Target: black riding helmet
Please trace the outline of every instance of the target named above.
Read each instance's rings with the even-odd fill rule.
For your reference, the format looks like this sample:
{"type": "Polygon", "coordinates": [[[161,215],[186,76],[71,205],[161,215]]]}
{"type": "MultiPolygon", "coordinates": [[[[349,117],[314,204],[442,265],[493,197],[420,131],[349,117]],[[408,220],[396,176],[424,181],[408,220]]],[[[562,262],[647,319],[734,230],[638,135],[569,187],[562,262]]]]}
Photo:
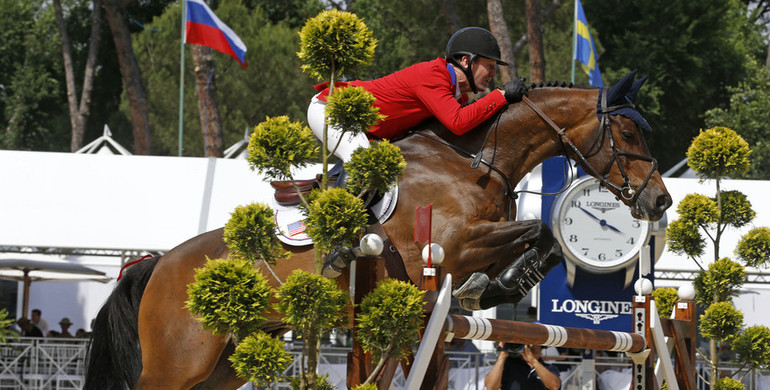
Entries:
{"type": "Polygon", "coordinates": [[[446,57],[447,61],[460,68],[466,76],[474,93],[478,93],[473,77],[471,69],[471,65],[476,56],[480,56],[494,60],[500,65],[508,66],[508,63],[501,60],[501,52],[497,41],[491,32],[481,27],[467,27],[457,31],[448,41],[446,49],[446,57]],[[464,56],[469,56],[469,67],[463,67],[460,63],[460,59],[464,56]]]}

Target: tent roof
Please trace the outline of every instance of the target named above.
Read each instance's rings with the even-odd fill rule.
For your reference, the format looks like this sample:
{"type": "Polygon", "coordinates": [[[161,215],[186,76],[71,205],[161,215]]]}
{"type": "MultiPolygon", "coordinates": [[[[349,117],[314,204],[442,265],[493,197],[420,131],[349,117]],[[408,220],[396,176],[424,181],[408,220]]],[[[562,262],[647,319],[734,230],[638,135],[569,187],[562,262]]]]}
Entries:
{"type": "MultiPolygon", "coordinates": [[[[0,252],[115,254],[129,252],[163,252],[198,234],[224,226],[235,207],[259,201],[267,202],[273,190],[256,172],[252,171],[244,159],[199,158],[11,151],[0,151],[0,181],[5,185],[0,201],[0,252]]],[[[297,174],[297,178],[313,177],[317,168],[313,167],[297,174]]]]}

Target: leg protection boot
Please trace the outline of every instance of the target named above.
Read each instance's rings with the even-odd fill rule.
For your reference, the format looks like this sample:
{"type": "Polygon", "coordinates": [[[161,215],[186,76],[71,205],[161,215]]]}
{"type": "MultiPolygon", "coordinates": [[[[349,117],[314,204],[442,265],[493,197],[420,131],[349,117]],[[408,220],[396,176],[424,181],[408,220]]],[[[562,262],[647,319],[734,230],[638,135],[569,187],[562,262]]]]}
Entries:
{"type": "Polygon", "coordinates": [[[350,248],[342,247],[338,247],[331,251],[325,260],[324,266],[322,270],[322,276],[332,279],[338,277],[342,272],[356,257],[352,250],[350,248]]]}
{"type": "Polygon", "coordinates": [[[481,272],[473,272],[463,284],[452,292],[453,296],[459,299],[463,299],[478,300],[482,295],[490,282],[489,276],[485,273],[481,272]]]}
{"type": "Polygon", "coordinates": [[[522,299],[535,285],[545,277],[547,273],[561,261],[560,250],[557,257],[553,252],[542,258],[539,254],[537,248],[531,248],[526,251],[510,265],[500,273],[496,279],[491,281],[484,292],[483,297],[489,297],[499,295],[519,296],[518,300],[522,299]]]}

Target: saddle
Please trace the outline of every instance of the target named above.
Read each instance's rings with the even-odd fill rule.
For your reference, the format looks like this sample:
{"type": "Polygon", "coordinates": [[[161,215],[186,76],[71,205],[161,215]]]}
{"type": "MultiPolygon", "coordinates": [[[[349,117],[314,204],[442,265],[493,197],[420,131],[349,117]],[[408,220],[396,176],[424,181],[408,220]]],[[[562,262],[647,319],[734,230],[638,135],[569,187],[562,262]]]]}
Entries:
{"type": "MultiPolygon", "coordinates": [[[[300,198],[291,181],[271,181],[270,184],[274,190],[274,198],[279,205],[284,206],[294,206],[300,204],[300,198]]],[[[303,196],[309,195],[313,189],[320,188],[321,176],[319,173],[314,179],[300,180],[295,180],[294,183],[296,184],[303,196]]]]}

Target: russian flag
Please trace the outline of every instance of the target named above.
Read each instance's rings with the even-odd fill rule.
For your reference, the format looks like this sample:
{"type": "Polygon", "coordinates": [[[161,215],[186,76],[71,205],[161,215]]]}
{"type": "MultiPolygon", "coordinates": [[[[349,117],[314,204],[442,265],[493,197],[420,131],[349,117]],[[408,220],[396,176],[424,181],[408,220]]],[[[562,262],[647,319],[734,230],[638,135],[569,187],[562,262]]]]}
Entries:
{"type": "Polygon", "coordinates": [[[216,16],[203,0],[186,0],[186,24],[185,43],[197,44],[209,47],[213,49],[229,55],[236,59],[246,69],[244,57],[247,50],[246,46],[234,32],[216,16]]]}

